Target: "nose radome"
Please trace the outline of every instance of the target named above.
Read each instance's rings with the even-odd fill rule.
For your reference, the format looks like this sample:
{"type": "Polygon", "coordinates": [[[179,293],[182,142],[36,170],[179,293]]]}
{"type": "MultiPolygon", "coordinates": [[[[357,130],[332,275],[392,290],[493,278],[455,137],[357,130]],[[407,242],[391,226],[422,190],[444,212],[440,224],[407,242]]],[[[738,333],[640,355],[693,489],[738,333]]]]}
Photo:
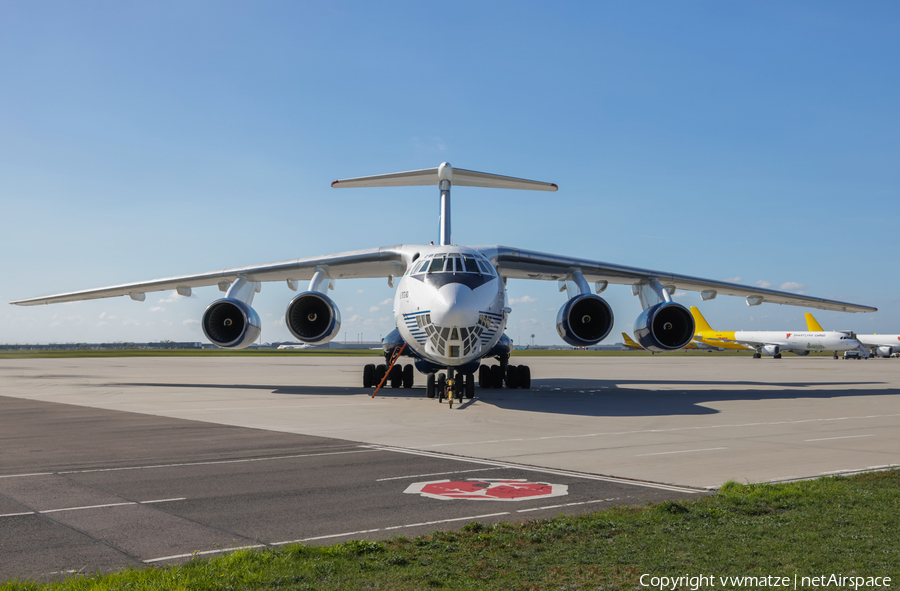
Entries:
{"type": "Polygon", "coordinates": [[[477,324],[479,316],[479,309],[472,290],[463,285],[451,283],[441,287],[433,303],[431,310],[431,320],[436,325],[446,327],[468,327],[477,324]]]}

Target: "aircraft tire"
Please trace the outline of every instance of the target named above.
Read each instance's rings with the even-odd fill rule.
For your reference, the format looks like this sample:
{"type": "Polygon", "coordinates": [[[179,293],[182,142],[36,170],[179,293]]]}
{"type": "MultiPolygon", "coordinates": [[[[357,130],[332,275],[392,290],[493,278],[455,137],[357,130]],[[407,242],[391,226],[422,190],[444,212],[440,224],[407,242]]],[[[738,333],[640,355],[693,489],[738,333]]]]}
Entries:
{"type": "Polygon", "coordinates": [[[479,387],[484,388],[490,388],[490,375],[488,366],[482,364],[479,368],[478,379],[479,387]]]}
{"type": "Polygon", "coordinates": [[[426,398],[435,398],[435,373],[428,373],[426,381],[426,398]]]}
{"type": "Polygon", "coordinates": [[[382,364],[378,364],[375,368],[373,379],[373,384],[376,386],[380,384],[384,378],[386,373],[386,366],[382,364]]]}
{"type": "Polygon", "coordinates": [[[413,387],[414,381],[414,367],[410,364],[406,364],[403,369],[403,387],[408,389],[413,387]]]}
{"type": "Polygon", "coordinates": [[[773,356],[774,359],[781,359],[782,357],[782,355],[780,353],[773,356]]]}
{"type": "Polygon", "coordinates": [[[518,387],[518,366],[512,365],[508,365],[506,375],[506,384],[508,388],[513,389],[518,387]]]}
{"type": "Polygon", "coordinates": [[[530,367],[523,365],[518,367],[518,386],[523,389],[530,389],[531,380],[531,376],[530,367]]]}
{"type": "Polygon", "coordinates": [[[466,376],[465,383],[465,395],[467,399],[473,399],[475,394],[475,378],[474,374],[470,374],[466,376]]]}
{"type": "Polygon", "coordinates": [[[375,371],[375,364],[366,364],[363,370],[363,388],[369,388],[373,387],[373,383],[375,371]]]}
{"type": "Polygon", "coordinates": [[[394,388],[399,388],[402,386],[403,378],[403,373],[402,369],[400,365],[394,365],[391,369],[390,377],[391,387],[394,388]]]}
{"type": "Polygon", "coordinates": [[[446,378],[445,374],[440,374],[437,378],[437,396],[438,399],[442,404],[445,393],[446,387],[446,378]]]}
{"type": "Polygon", "coordinates": [[[499,365],[490,366],[490,387],[493,388],[499,389],[503,387],[503,378],[504,378],[502,369],[499,365]]]}

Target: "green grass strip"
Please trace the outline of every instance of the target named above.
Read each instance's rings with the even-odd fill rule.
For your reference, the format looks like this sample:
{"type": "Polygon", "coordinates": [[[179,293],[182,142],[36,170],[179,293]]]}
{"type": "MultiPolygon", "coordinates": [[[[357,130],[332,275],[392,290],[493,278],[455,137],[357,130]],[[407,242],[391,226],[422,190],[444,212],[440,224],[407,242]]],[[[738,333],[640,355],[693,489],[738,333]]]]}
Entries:
{"type": "MultiPolygon", "coordinates": [[[[763,587],[722,582],[719,577],[810,577],[834,575],[891,578],[890,588],[900,586],[900,470],[785,484],[725,485],[718,494],[687,502],[670,502],[638,508],[618,507],[599,513],[489,526],[473,523],[459,531],[434,533],[414,539],[396,538],[386,541],[354,541],[325,547],[295,546],[273,549],[240,551],[211,558],[195,559],[179,566],[124,570],[115,574],[80,576],[48,585],[12,582],[0,586],[0,591],[49,589],[84,590],[219,590],[293,589],[322,590],[374,589],[397,590],[446,589],[524,590],[641,589],[641,574],[657,576],[712,575],[716,584],[698,586],[703,589],[757,589],[763,587]]],[[[797,589],[825,588],[808,584],[797,589]]],[[[677,589],[692,589],[684,583],[677,589]]]]}

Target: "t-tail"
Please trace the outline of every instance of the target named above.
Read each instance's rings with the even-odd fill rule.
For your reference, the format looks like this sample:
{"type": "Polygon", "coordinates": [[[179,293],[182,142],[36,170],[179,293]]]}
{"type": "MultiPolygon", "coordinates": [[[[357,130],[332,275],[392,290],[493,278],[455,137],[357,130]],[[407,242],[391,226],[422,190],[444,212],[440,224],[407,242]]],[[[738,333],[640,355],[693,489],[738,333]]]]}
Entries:
{"type": "Polygon", "coordinates": [[[332,188],[421,186],[439,185],[441,193],[440,245],[452,245],[450,215],[450,189],[452,185],[492,188],[555,191],[559,188],[555,184],[462,169],[454,169],[449,163],[445,162],[436,168],[426,169],[337,180],[332,183],[332,188]]]}

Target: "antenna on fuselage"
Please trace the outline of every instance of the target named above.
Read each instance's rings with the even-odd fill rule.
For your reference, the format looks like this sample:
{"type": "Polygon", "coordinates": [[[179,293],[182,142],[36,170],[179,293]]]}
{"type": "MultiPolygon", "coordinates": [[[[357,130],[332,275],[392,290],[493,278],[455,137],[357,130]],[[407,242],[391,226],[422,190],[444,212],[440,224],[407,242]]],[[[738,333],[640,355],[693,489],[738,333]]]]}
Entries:
{"type": "Polygon", "coordinates": [[[559,189],[556,184],[461,169],[454,169],[449,163],[445,162],[435,168],[338,180],[332,183],[332,188],[374,187],[424,186],[438,184],[441,194],[440,245],[451,245],[450,190],[452,185],[492,188],[553,191],[559,189]]]}

